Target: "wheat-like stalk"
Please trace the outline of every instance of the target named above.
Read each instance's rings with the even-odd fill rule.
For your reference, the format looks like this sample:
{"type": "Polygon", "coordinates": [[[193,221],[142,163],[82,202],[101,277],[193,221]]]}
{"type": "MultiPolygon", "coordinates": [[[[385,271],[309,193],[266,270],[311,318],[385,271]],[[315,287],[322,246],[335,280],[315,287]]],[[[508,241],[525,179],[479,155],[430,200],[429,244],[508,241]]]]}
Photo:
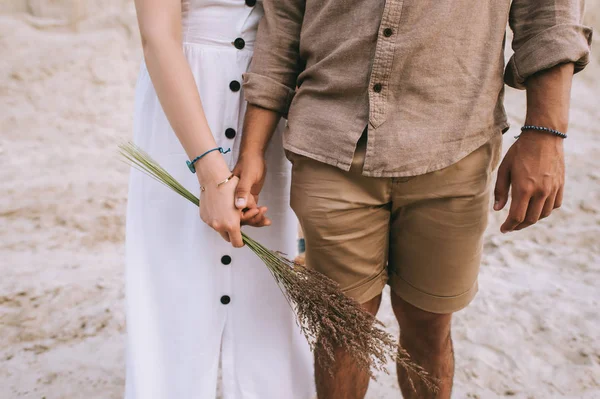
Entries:
{"type": "MultiPolygon", "coordinates": [[[[243,241],[264,263],[271,273],[297,317],[298,324],[313,350],[317,349],[324,355],[317,358],[321,366],[331,371],[334,360],[334,349],[344,347],[359,366],[369,371],[373,379],[375,370],[387,372],[385,368],[386,361],[391,358],[408,372],[410,383],[414,387],[411,375],[417,376],[432,391],[438,390],[435,381],[423,368],[412,361],[406,351],[400,347],[395,339],[382,328],[382,324],[372,315],[361,308],[357,302],[343,294],[336,283],[321,273],[288,259],[282,254],[268,249],[242,232],[243,241]]],[[[145,152],[132,143],[119,145],[121,154],[127,159],[132,166],[148,175],[198,206],[199,200],[145,152]]]]}

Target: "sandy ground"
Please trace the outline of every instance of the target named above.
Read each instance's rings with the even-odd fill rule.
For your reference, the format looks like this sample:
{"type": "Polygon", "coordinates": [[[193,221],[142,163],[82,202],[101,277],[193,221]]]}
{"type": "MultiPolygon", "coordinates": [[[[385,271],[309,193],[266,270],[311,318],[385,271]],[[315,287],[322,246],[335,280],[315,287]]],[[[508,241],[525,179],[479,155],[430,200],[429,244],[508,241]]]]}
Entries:
{"type": "MultiPolygon", "coordinates": [[[[0,398],[121,398],[124,381],[123,247],[127,168],[116,157],[115,142],[130,137],[133,89],[140,58],[134,11],[130,0],[106,0],[99,2],[73,0],[0,0],[0,311],[0,398]]],[[[454,327],[457,366],[454,398],[600,398],[600,211],[600,47],[592,66],[575,78],[570,137],[565,143],[569,173],[563,209],[544,222],[518,234],[500,235],[499,226],[506,213],[492,215],[486,238],[486,250],[480,279],[481,291],[471,307],[455,316],[454,327]]],[[[505,150],[509,146],[524,115],[524,93],[508,90],[507,109],[514,129],[505,136],[505,150]]],[[[370,388],[368,399],[400,398],[394,376],[382,375],[370,388]]],[[[395,334],[398,332],[387,301],[378,315],[395,334]]],[[[589,21],[600,28],[600,4],[591,1],[589,21]]]]}

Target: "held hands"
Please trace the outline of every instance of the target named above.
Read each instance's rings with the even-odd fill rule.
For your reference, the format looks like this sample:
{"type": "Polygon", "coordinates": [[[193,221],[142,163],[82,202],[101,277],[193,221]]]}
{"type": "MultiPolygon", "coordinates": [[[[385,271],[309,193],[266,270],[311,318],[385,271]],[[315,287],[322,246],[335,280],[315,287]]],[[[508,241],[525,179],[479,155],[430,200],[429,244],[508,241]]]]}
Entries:
{"type": "MultiPolygon", "coordinates": [[[[235,207],[241,210],[258,201],[259,194],[263,186],[266,172],[266,168],[264,156],[260,152],[254,153],[246,151],[239,157],[238,162],[233,171],[234,175],[240,178],[235,195],[235,207]]],[[[269,219],[265,217],[264,224],[266,226],[271,224],[269,219]]]]}
{"type": "Polygon", "coordinates": [[[242,240],[241,231],[241,225],[247,225],[257,227],[261,227],[270,225],[270,221],[265,215],[267,208],[258,206],[251,196],[247,206],[242,210],[236,209],[233,205],[233,200],[236,186],[239,182],[239,178],[235,177],[225,184],[219,187],[212,185],[206,188],[201,194],[200,207],[200,216],[202,220],[221,235],[227,242],[231,242],[234,247],[238,248],[244,245],[242,240]]]}
{"type": "Polygon", "coordinates": [[[563,143],[561,138],[542,132],[526,131],[521,136],[509,149],[499,168],[495,192],[494,210],[498,211],[504,208],[508,201],[509,188],[512,184],[510,210],[507,218],[501,227],[501,232],[505,233],[522,229],[534,224],[539,220],[548,217],[553,210],[560,207],[562,203],[565,177],[563,143]]]}
{"type": "Polygon", "coordinates": [[[230,173],[225,164],[220,165],[222,159],[220,155],[217,161],[207,157],[213,168],[202,168],[206,171],[213,171],[214,173],[199,175],[199,181],[204,182],[205,189],[201,192],[200,207],[200,216],[203,221],[219,233],[226,241],[231,242],[234,247],[238,248],[244,246],[241,231],[241,225],[247,225],[257,227],[268,226],[271,222],[265,215],[267,208],[258,206],[254,197],[250,196],[243,207],[235,208],[234,203],[235,194],[238,190],[239,178],[236,176],[218,187],[217,182],[225,176],[230,173]]]}

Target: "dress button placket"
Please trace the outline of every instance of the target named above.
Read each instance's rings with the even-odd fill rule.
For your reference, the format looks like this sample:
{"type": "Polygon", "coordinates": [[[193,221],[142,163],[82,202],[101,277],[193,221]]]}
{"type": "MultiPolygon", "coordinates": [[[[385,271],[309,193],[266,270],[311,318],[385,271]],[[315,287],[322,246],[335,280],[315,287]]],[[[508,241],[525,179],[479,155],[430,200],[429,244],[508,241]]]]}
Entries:
{"type": "MultiPolygon", "coordinates": [[[[236,49],[241,50],[245,48],[246,44],[245,40],[241,37],[238,37],[233,40],[232,44],[236,49]]],[[[235,93],[241,91],[241,85],[240,81],[236,80],[232,80],[229,85],[230,90],[235,93]]],[[[229,127],[224,130],[224,134],[227,139],[231,140],[236,137],[236,131],[234,127],[229,127]]],[[[246,0],[246,5],[252,7],[256,4],[256,0],[246,0]]],[[[236,123],[230,123],[234,121],[229,121],[229,126],[237,126],[237,120],[236,123]]]]}
{"type": "MultiPolygon", "coordinates": [[[[235,94],[241,90],[241,83],[237,80],[232,80],[229,84],[229,89],[235,94]]],[[[235,48],[239,50],[243,49],[245,46],[245,40],[238,36],[232,43],[235,48]]],[[[225,272],[227,275],[227,283],[225,287],[225,292],[231,292],[231,277],[232,269],[228,267],[225,272]]],[[[236,130],[231,127],[224,129],[223,133],[227,139],[233,139],[236,135],[236,130]]],[[[227,266],[232,263],[232,259],[230,255],[223,255],[220,260],[222,265],[227,266]]],[[[231,301],[231,295],[222,295],[220,298],[220,303],[227,306],[231,301]]],[[[237,122],[236,117],[226,123],[230,126],[237,126],[237,122]]],[[[253,1],[251,0],[247,0],[247,3],[253,1]]]]}
{"type": "MultiPolygon", "coordinates": [[[[231,292],[231,268],[227,267],[224,271],[227,277],[226,279],[226,283],[223,288],[225,292],[231,292]]],[[[231,264],[232,260],[231,255],[223,255],[220,260],[222,265],[227,266],[231,264]]],[[[220,297],[220,303],[224,305],[228,305],[231,301],[231,296],[226,294],[225,294],[220,297]]]]}
{"type": "Polygon", "coordinates": [[[238,92],[241,88],[241,85],[239,81],[235,80],[234,80],[230,82],[229,86],[230,90],[234,92],[238,92]]]}
{"type": "Polygon", "coordinates": [[[232,128],[228,128],[225,130],[225,134],[226,138],[230,139],[234,139],[236,135],[236,130],[232,128]]]}
{"type": "Polygon", "coordinates": [[[235,47],[239,50],[243,49],[245,46],[245,41],[243,38],[239,37],[235,39],[233,43],[234,47],[235,47]]]}

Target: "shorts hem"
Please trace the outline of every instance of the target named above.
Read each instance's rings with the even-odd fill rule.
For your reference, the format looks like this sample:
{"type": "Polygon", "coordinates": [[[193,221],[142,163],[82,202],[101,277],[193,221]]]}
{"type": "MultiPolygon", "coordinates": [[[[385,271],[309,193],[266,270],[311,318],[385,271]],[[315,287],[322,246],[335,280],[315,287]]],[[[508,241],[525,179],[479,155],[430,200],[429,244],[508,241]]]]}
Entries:
{"type": "Polygon", "coordinates": [[[360,304],[365,303],[374,298],[378,295],[381,294],[387,282],[388,278],[386,268],[380,274],[380,275],[356,287],[342,291],[345,295],[355,300],[360,304]]]}
{"type": "Polygon", "coordinates": [[[396,278],[393,285],[390,284],[393,292],[405,301],[418,308],[425,311],[438,314],[447,314],[454,313],[465,308],[474,298],[478,291],[478,282],[476,281],[469,290],[461,294],[454,296],[438,296],[426,293],[419,290],[407,282],[400,278],[396,278]]]}

